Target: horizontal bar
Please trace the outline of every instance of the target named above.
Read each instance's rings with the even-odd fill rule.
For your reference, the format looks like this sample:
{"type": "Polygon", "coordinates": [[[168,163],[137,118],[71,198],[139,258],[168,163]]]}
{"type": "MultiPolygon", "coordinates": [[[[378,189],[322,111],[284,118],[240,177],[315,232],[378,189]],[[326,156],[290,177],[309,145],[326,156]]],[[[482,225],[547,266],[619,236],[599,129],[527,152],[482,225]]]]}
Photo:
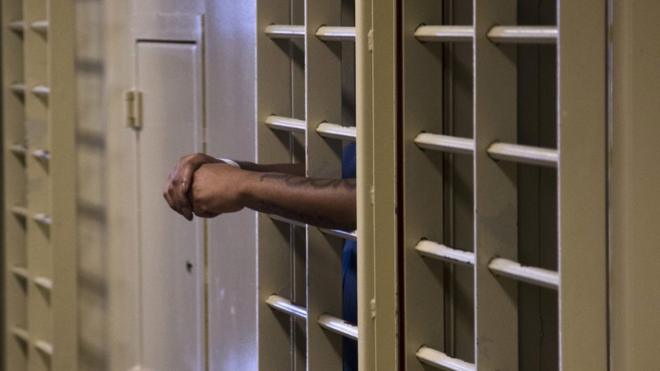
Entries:
{"type": "Polygon", "coordinates": [[[265,124],[272,129],[293,132],[302,133],[306,132],[306,123],[305,121],[293,118],[278,116],[270,116],[265,119],[265,124]]]}
{"type": "Polygon", "coordinates": [[[34,347],[43,354],[49,357],[52,357],[54,350],[52,344],[42,340],[35,341],[34,346],[34,347]]]}
{"type": "Polygon", "coordinates": [[[558,31],[557,27],[551,26],[496,26],[491,28],[488,34],[488,37],[492,42],[502,44],[506,43],[523,44],[553,44],[557,42],[558,36],[558,31]]]}
{"type": "Polygon", "coordinates": [[[290,300],[276,295],[271,295],[265,302],[272,308],[280,312],[302,319],[307,320],[307,311],[305,308],[292,304],[290,300]]]}
{"type": "Polygon", "coordinates": [[[37,159],[43,161],[49,161],[51,158],[50,152],[47,150],[39,149],[32,152],[32,156],[37,159]]]}
{"type": "Polygon", "coordinates": [[[356,126],[344,126],[336,124],[328,123],[321,123],[317,128],[317,133],[323,137],[326,138],[336,139],[350,141],[356,141],[356,126]]]}
{"type": "Polygon", "coordinates": [[[27,149],[26,145],[22,144],[12,144],[9,149],[12,153],[18,156],[22,156],[21,157],[26,155],[27,149]]]}
{"type": "Polygon", "coordinates": [[[23,280],[27,280],[29,277],[29,273],[26,268],[20,267],[14,267],[12,268],[11,269],[11,273],[18,278],[22,279],[23,280]]]}
{"type": "MultiPolygon", "coordinates": [[[[319,228],[320,231],[325,234],[334,236],[342,238],[348,240],[357,240],[357,236],[356,232],[351,232],[333,229],[319,228]]],[[[306,228],[307,224],[302,222],[280,216],[271,213],[270,218],[275,221],[297,226],[306,228]]]]}
{"type": "Polygon", "coordinates": [[[474,141],[473,139],[427,133],[422,133],[415,138],[415,142],[420,148],[445,152],[461,154],[472,154],[474,151],[474,141]]]}
{"type": "Polygon", "coordinates": [[[41,276],[39,277],[35,277],[34,280],[35,285],[36,285],[46,290],[51,291],[53,288],[53,283],[52,279],[45,277],[41,276]]]}
{"type": "Polygon", "coordinates": [[[327,41],[355,41],[356,35],[355,27],[348,27],[326,26],[322,26],[317,30],[316,35],[320,40],[327,41]]]}
{"type": "Polygon", "coordinates": [[[44,213],[34,214],[33,219],[34,221],[40,224],[48,226],[52,224],[52,220],[51,217],[44,213]]]}
{"type": "Polygon", "coordinates": [[[496,258],[489,263],[489,268],[494,274],[523,282],[556,290],[559,286],[559,276],[557,272],[535,267],[523,266],[519,263],[511,260],[500,258],[496,258]]]}
{"type": "Polygon", "coordinates": [[[427,365],[444,370],[455,371],[472,371],[476,370],[475,365],[455,358],[450,357],[444,353],[428,347],[424,346],[417,351],[416,355],[419,361],[427,365]]]}
{"type": "Polygon", "coordinates": [[[429,240],[422,240],[416,245],[415,249],[422,255],[427,257],[444,261],[449,263],[472,267],[475,265],[475,257],[472,252],[455,249],[446,246],[429,240]]]}
{"type": "Polygon", "coordinates": [[[21,341],[25,343],[29,343],[29,333],[25,330],[21,328],[17,327],[13,327],[11,330],[11,334],[16,338],[21,341]]]}
{"type": "Polygon", "coordinates": [[[282,39],[303,38],[305,35],[305,26],[301,25],[271,25],[266,27],[265,34],[269,37],[273,39],[282,39]]]}
{"type": "Polygon", "coordinates": [[[19,33],[23,33],[25,29],[25,22],[22,20],[17,20],[9,23],[9,29],[10,29],[15,32],[19,33]]]}
{"type": "Polygon", "coordinates": [[[35,31],[41,33],[47,33],[48,31],[49,25],[49,21],[47,20],[41,20],[37,21],[34,21],[34,22],[30,24],[30,28],[35,31]]]}
{"type": "Polygon", "coordinates": [[[423,25],[418,27],[414,34],[416,39],[423,42],[471,42],[474,37],[474,28],[471,26],[453,26],[431,25],[423,25]]]}
{"type": "Polygon", "coordinates": [[[325,234],[341,238],[346,240],[350,240],[357,241],[357,235],[355,231],[352,232],[334,229],[331,229],[319,228],[320,231],[325,234]]]}
{"type": "Polygon", "coordinates": [[[358,340],[358,330],[357,326],[352,325],[348,323],[341,319],[328,315],[322,315],[319,319],[318,323],[322,327],[327,330],[351,339],[358,340]]]}
{"type": "Polygon", "coordinates": [[[272,214],[268,216],[273,220],[275,221],[284,223],[294,225],[301,227],[304,227],[308,225],[302,222],[287,218],[278,215],[272,214]]]}
{"type": "Polygon", "coordinates": [[[23,83],[14,83],[10,85],[10,90],[16,94],[23,95],[25,94],[26,89],[26,85],[23,83]]]}
{"type": "Polygon", "coordinates": [[[48,97],[50,93],[50,89],[48,86],[42,85],[37,85],[32,89],[32,93],[37,96],[39,97],[46,98],[48,97]]]}
{"type": "Polygon", "coordinates": [[[19,206],[15,206],[11,208],[11,212],[16,216],[23,218],[25,218],[28,216],[29,212],[26,207],[19,206]]]}
{"type": "Polygon", "coordinates": [[[495,143],[489,147],[488,152],[493,159],[548,167],[557,167],[558,161],[559,159],[557,150],[553,149],[506,143],[495,143]]]}

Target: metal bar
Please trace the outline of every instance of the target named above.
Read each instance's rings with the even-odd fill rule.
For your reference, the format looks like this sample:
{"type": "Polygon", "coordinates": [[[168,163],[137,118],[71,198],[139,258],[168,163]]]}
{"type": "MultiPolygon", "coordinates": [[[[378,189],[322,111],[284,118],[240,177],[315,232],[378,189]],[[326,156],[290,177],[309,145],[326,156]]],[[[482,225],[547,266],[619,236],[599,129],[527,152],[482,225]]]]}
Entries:
{"type": "Polygon", "coordinates": [[[323,233],[327,235],[331,235],[337,237],[347,240],[351,240],[356,241],[357,239],[357,234],[355,231],[351,232],[341,230],[331,229],[326,229],[322,228],[319,230],[323,233]]]}
{"type": "Polygon", "coordinates": [[[328,315],[323,315],[318,319],[318,324],[325,329],[332,332],[343,336],[351,339],[358,340],[358,328],[336,317],[328,315]]]}
{"type": "Polygon", "coordinates": [[[438,151],[461,154],[474,154],[474,141],[473,139],[426,133],[421,133],[415,139],[415,143],[420,148],[438,151]]]}
{"type": "Polygon", "coordinates": [[[459,250],[451,248],[433,241],[423,240],[417,244],[415,248],[417,252],[424,256],[444,261],[450,263],[464,266],[473,267],[475,262],[475,258],[474,253],[467,251],[459,250]]]}
{"type": "MultiPolygon", "coordinates": [[[[612,29],[607,16],[608,2],[593,0],[575,1],[561,0],[557,10],[560,33],[557,53],[558,99],[558,148],[560,155],[558,175],[558,227],[559,265],[561,287],[559,291],[559,369],[564,370],[599,370],[614,369],[610,363],[610,330],[608,325],[611,313],[608,292],[608,250],[612,247],[608,243],[608,175],[608,136],[607,73],[608,69],[607,52],[611,39],[608,35],[612,29]]],[[[649,66],[650,70],[641,69],[634,74],[642,76],[656,68],[649,66]]],[[[635,168],[643,168],[643,164],[635,161],[635,168]]],[[[634,84],[641,93],[645,88],[634,84]]],[[[624,135],[625,140],[632,140],[630,136],[624,135]]],[[[639,19],[654,17],[649,14],[639,19]]],[[[650,41],[654,38],[647,34],[650,41]]],[[[640,195],[641,200],[647,195],[640,195]]]]}
{"type": "Polygon", "coordinates": [[[11,208],[11,211],[14,215],[22,218],[26,218],[29,213],[29,212],[27,209],[27,208],[20,206],[15,206],[11,208]]]}
{"type": "Polygon", "coordinates": [[[54,353],[54,349],[52,344],[48,342],[41,340],[35,341],[34,346],[34,347],[44,355],[50,357],[52,357],[54,353]]]}
{"type": "Polygon", "coordinates": [[[418,40],[424,42],[471,42],[474,37],[474,27],[470,26],[454,26],[432,25],[422,25],[415,30],[414,37],[418,40]]]}
{"type": "Polygon", "coordinates": [[[278,215],[272,214],[268,216],[273,220],[279,222],[297,226],[301,227],[305,227],[308,225],[302,222],[287,218],[278,215]]]}
{"type": "Polygon", "coordinates": [[[493,42],[499,44],[556,44],[558,36],[558,31],[557,27],[551,26],[494,26],[488,33],[488,38],[493,42]]]}
{"type": "Polygon", "coordinates": [[[20,157],[24,157],[26,155],[27,149],[26,145],[22,144],[14,144],[10,146],[10,151],[14,154],[20,157]]]}
{"type": "MultiPolygon", "coordinates": [[[[335,0],[306,0],[305,5],[306,33],[305,44],[305,95],[307,128],[306,145],[306,155],[307,175],[311,177],[332,179],[341,178],[341,160],[343,145],[340,141],[328,141],[318,135],[313,135],[319,123],[326,122],[342,123],[342,76],[341,43],[325,41],[349,41],[355,39],[355,29],[350,27],[328,27],[328,25],[341,25],[342,3],[335,0]]],[[[308,227],[307,233],[307,307],[309,318],[315,320],[326,313],[342,313],[342,246],[344,241],[335,238],[330,239],[316,228],[308,227]]],[[[341,348],[341,338],[330,336],[311,320],[307,322],[307,370],[324,369],[333,370],[342,368],[342,356],[336,351],[341,348]]]]}
{"type": "MultiPolygon", "coordinates": [[[[290,145],[292,133],[305,133],[307,124],[303,121],[291,119],[301,114],[295,111],[294,97],[296,93],[294,87],[296,62],[293,58],[292,48],[305,50],[302,41],[306,35],[306,29],[294,15],[297,10],[295,4],[289,0],[256,0],[257,30],[265,30],[256,34],[257,80],[256,78],[257,122],[266,124],[257,126],[257,161],[286,163],[291,161],[290,145]],[[284,48],[279,41],[287,40],[288,44],[284,48]]],[[[283,324],[282,319],[266,302],[274,293],[290,297],[296,291],[292,281],[291,228],[272,221],[289,222],[275,216],[259,214],[257,224],[257,269],[258,273],[257,284],[258,295],[257,310],[258,367],[260,371],[279,370],[295,370],[296,357],[292,353],[294,336],[292,322],[283,324]]]]}
{"type": "Polygon", "coordinates": [[[306,133],[306,126],[307,126],[305,121],[287,117],[277,116],[268,116],[265,121],[265,124],[272,129],[285,131],[299,133],[306,133]]]}
{"type": "Polygon", "coordinates": [[[478,370],[501,370],[514,371],[519,370],[518,285],[515,281],[498,279],[490,270],[488,264],[494,258],[499,257],[518,260],[518,198],[516,182],[511,180],[517,178],[517,165],[507,162],[497,163],[488,155],[488,148],[497,141],[517,143],[518,106],[517,57],[517,49],[512,46],[498,46],[486,37],[494,24],[516,24],[518,11],[516,0],[474,0],[474,10],[475,39],[474,46],[474,136],[475,140],[474,175],[475,299],[475,364],[478,370]]]}
{"type": "Polygon", "coordinates": [[[508,259],[496,258],[491,261],[488,268],[495,274],[513,279],[519,281],[556,290],[559,286],[559,276],[557,272],[535,267],[523,266],[519,263],[508,259]]]}
{"type": "Polygon", "coordinates": [[[549,167],[557,167],[559,160],[558,150],[552,149],[515,144],[504,143],[493,143],[488,149],[488,153],[492,159],[534,165],[549,167]]]}
{"type": "Polygon", "coordinates": [[[24,329],[17,327],[13,327],[11,330],[12,335],[17,339],[25,343],[29,343],[29,332],[24,329]]]}
{"type": "Polygon", "coordinates": [[[47,150],[39,149],[32,152],[32,156],[36,159],[40,160],[45,162],[50,160],[51,158],[50,152],[47,150]]]}
{"type": "Polygon", "coordinates": [[[424,346],[417,351],[416,356],[419,361],[425,364],[439,369],[451,371],[475,371],[476,369],[475,365],[456,358],[449,357],[447,354],[426,346],[424,346]]]}
{"type": "MultiPolygon", "coordinates": [[[[403,126],[401,139],[403,147],[403,174],[395,176],[402,178],[403,188],[398,190],[403,198],[402,234],[404,247],[403,256],[403,266],[399,265],[402,274],[404,297],[402,320],[405,332],[402,337],[406,350],[404,357],[405,370],[422,371],[427,368],[416,358],[416,351],[424,343],[439,349],[446,349],[445,336],[449,327],[444,319],[448,296],[444,294],[446,282],[443,272],[446,266],[442,260],[428,259],[416,249],[420,240],[444,241],[447,236],[443,208],[447,201],[443,197],[445,186],[443,174],[443,156],[433,156],[422,150],[417,142],[421,133],[442,133],[445,107],[442,103],[445,99],[444,59],[445,46],[438,44],[425,44],[421,42],[419,35],[433,36],[429,41],[439,41],[438,36],[453,38],[460,35],[459,29],[437,28],[420,24],[443,25],[444,11],[443,2],[435,0],[403,1],[403,38],[402,95],[400,99],[402,103],[403,126]]],[[[422,134],[422,145],[437,138],[427,134],[422,134]]],[[[382,125],[382,120],[374,118],[374,131],[382,125]]],[[[375,145],[382,141],[379,135],[374,135],[373,141],[375,145]]],[[[383,161],[379,156],[372,160],[378,164],[383,161]]],[[[373,106],[375,115],[383,109],[373,106]]],[[[376,244],[376,256],[382,247],[376,244]]],[[[376,235],[381,234],[376,224],[376,235]]],[[[373,63],[378,66],[378,60],[374,58],[373,63]]],[[[426,148],[437,149],[433,146],[426,148]]]]}
{"type": "Polygon", "coordinates": [[[316,35],[320,40],[327,41],[355,41],[355,27],[348,27],[326,26],[322,26],[316,31],[316,35]]]}
{"type": "Polygon", "coordinates": [[[12,274],[18,278],[22,279],[23,280],[27,280],[29,277],[29,273],[27,269],[23,267],[12,267],[11,270],[12,274]]]}
{"type": "Polygon", "coordinates": [[[20,95],[24,95],[26,90],[26,85],[23,83],[14,83],[10,85],[10,90],[16,94],[20,95]]]}
{"type": "Polygon", "coordinates": [[[356,127],[350,126],[345,126],[324,122],[317,127],[316,132],[323,137],[326,138],[336,139],[348,141],[356,141],[356,127]]]}
{"type": "Polygon", "coordinates": [[[35,31],[44,34],[48,32],[49,25],[49,21],[47,20],[38,20],[40,21],[35,21],[30,24],[30,28],[35,31]]]}
{"type": "Polygon", "coordinates": [[[292,304],[290,300],[284,298],[276,295],[272,295],[265,301],[270,307],[280,312],[285,313],[291,316],[306,320],[307,318],[307,311],[305,308],[292,304]]]}
{"type": "Polygon", "coordinates": [[[305,26],[299,25],[269,25],[264,29],[265,34],[272,39],[284,39],[303,38],[305,35],[305,26]]]}
{"type": "Polygon", "coordinates": [[[37,277],[35,277],[33,281],[37,286],[48,291],[52,291],[53,287],[53,280],[49,278],[41,276],[37,277]]]}
{"type": "Polygon", "coordinates": [[[52,224],[52,220],[50,216],[44,213],[38,213],[33,216],[33,220],[38,223],[46,226],[50,226],[52,224]]]}
{"type": "Polygon", "coordinates": [[[23,33],[25,29],[25,22],[22,20],[17,20],[9,23],[9,28],[13,31],[19,33],[23,33]]]}
{"type": "Polygon", "coordinates": [[[32,88],[32,93],[37,96],[41,98],[46,98],[48,97],[50,93],[50,89],[48,86],[42,85],[38,85],[32,88]]]}

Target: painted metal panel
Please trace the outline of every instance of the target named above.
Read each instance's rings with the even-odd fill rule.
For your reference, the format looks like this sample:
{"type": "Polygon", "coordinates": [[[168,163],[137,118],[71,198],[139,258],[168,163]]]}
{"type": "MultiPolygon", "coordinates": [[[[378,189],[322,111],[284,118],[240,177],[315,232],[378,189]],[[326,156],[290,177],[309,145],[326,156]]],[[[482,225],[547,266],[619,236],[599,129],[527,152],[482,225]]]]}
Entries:
{"type": "Polygon", "coordinates": [[[642,370],[655,368],[660,362],[660,344],[656,339],[660,329],[660,285],[655,284],[658,280],[658,263],[660,259],[660,230],[657,225],[660,218],[660,199],[657,192],[660,187],[660,174],[657,170],[660,154],[657,141],[660,136],[660,127],[657,123],[660,95],[660,76],[657,69],[660,49],[656,47],[660,38],[660,29],[657,25],[657,18],[660,14],[660,3],[652,0],[631,2],[611,1],[613,26],[610,74],[611,78],[610,157],[610,200],[611,210],[610,229],[611,233],[610,258],[611,276],[610,301],[611,309],[609,321],[611,330],[610,355],[612,370],[642,370]]]}
{"type": "Polygon", "coordinates": [[[606,2],[594,0],[577,2],[564,0],[559,4],[558,11],[559,41],[558,46],[558,110],[559,132],[558,136],[560,163],[559,168],[559,264],[561,287],[559,293],[559,315],[560,367],[565,370],[581,369],[590,370],[603,370],[608,368],[607,339],[607,274],[606,147],[607,99],[606,78],[606,2]]]}
{"type": "Polygon", "coordinates": [[[197,370],[203,367],[203,282],[204,272],[203,249],[203,222],[198,219],[191,223],[171,212],[159,193],[152,190],[161,188],[172,163],[176,163],[181,153],[200,152],[203,138],[201,68],[201,46],[194,43],[181,43],[161,41],[138,41],[136,47],[136,86],[143,94],[143,128],[138,134],[139,192],[140,198],[138,207],[140,228],[141,343],[143,367],[148,369],[169,370],[197,370]]]}

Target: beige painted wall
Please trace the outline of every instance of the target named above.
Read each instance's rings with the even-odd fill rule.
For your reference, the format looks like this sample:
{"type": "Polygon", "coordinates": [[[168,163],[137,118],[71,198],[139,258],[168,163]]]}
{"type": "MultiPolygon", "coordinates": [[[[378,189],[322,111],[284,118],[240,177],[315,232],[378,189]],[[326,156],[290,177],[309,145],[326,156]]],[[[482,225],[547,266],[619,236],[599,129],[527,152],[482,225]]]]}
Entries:
{"type": "MultiPolygon", "coordinates": [[[[96,1],[78,0],[77,5],[78,129],[79,148],[78,153],[79,223],[80,363],[82,371],[127,370],[138,364],[138,344],[135,217],[130,205],[134,191],[130,179],[133,162],[132,132],[124,127],[124,92],[131,88],[133,72],[130,36],[130,20],[133,13],[172,13],[179,12],[205,14],[207,133],[209,152],[220,156],[254,160],[254,98],[255,50],[244,45],[254,45],[255,1],[207,0],[100,0],[96,1]]],[[[209,370],[253,369],[256,361],[255,252],[255,218],[253,213],[246,212],[209,222],[209,370]]]]}

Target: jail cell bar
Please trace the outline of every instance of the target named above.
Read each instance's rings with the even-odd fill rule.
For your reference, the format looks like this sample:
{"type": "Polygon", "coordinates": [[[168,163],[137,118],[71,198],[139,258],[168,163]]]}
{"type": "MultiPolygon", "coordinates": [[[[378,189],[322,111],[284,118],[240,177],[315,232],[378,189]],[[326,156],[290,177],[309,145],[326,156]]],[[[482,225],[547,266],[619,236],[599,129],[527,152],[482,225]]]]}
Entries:
{"type": "Polygon", "coordinates": [[[578,4],[561,1],[557,27],[516,25],[516,1],[474,1],[474,26],[441,25],[437,19],[441,13],[433,2],[406,2],[404,24],[404,106],[405,257],[406,369],[423,369],[421,364],[447,370],[518,369],[517,284],[521,282],[558,291],[560,311],[560,369],[606,369],[606,317],[605,142],[605,5],[594,1],[578,4]],[[515,45],[520,44],[558,44],[558,128],[560,148],[554,150],[516,144],[517,103],[515,45]],[[517,164],[558,168],[559,182],[559,273],[517,263],[517,198],[515,182],[517,164]],[[417,89],[433,93],[437,103],[442,96],[436,81],[428,82],[432,75],[440,76],[440,58],[421,46],[450,42],[474,42],[474,139],[454,137],[438,132],[439,118],[417,89]],[[430,198],[424,187],[435,187],[431,193],[441,194],[441,172],[433,167],[433,152],[473,156],[475,177],[475,252],[461,251],[441,243],[441,228],[430,221],[439,221],[439,210],[429,216],[428,204],[442,205],[441,201],[423,203],[430,198]],[[432,260],[474,269],[476,290],[475,365],[452,357],[442,350],[442,326],[432,327],[428,323],[441,323],[441,299],[429,297],[423,293],[441,292],[442,276],[432,260]],[[589,72],[582,68],[579,61],[589,61],[589,72]],[[428,174],[423,182],[412,174],[428,174]]]}
{"type": "Polygon", "coordinates": [[[75,164],[74,23],[70,21],[74,10],[72,1],[58,2],[57,7],[43,0],[2,1],[3,83],[5,87],[3,97],[3,133],[5,154],[3,158],[5,254],[5,324],[5,368],[12,370],[77,370],[76,282],[75,197],[75,164]]]}
{"type": "MultiPolygon", "coordinates": [[[[265,162],[289,162],[291,157],[287,139],[290,135],[303,135],[305,139],[305,154],[306,172],[309,177],[341,178],[342,141],[355,141],[356,128],[341,126],[341,64],[340,41],[355,41],[355,28],[341,26],[341,3],[336,1],[316,1],[305,4],[305,25],[292,24],[294,10],[290,1],[264,1],[258,3],[257,43],[258,75],[258,109],[257,116],[259,159],[265,162]],[[289,48],[296,39],[304,42],[305,69],[304,86],[305,118],[294,117],[293,100],[295,79],[292,75],[292,56],[289,48]]],[[[259,301],[259,368],[265,370],[277,369],[292,370],[298,367],[290,354],[297,352],[288,324],[292,319],[306,320],[306,369],[340,369],[342,362],[342,337],[357,339],[357,327],[340,320],[342,312],[342,291],[341,250],[345,239],[356,239],[354,232],[318,228],[281,217],[261,215],[259,219],[258,246],[259,301]],[[282,229],[289,226],[303,227],[306,231],[306,303],[292,303],[291,297],[293,293],[290,263],[290,241],[282,229]]]]}

